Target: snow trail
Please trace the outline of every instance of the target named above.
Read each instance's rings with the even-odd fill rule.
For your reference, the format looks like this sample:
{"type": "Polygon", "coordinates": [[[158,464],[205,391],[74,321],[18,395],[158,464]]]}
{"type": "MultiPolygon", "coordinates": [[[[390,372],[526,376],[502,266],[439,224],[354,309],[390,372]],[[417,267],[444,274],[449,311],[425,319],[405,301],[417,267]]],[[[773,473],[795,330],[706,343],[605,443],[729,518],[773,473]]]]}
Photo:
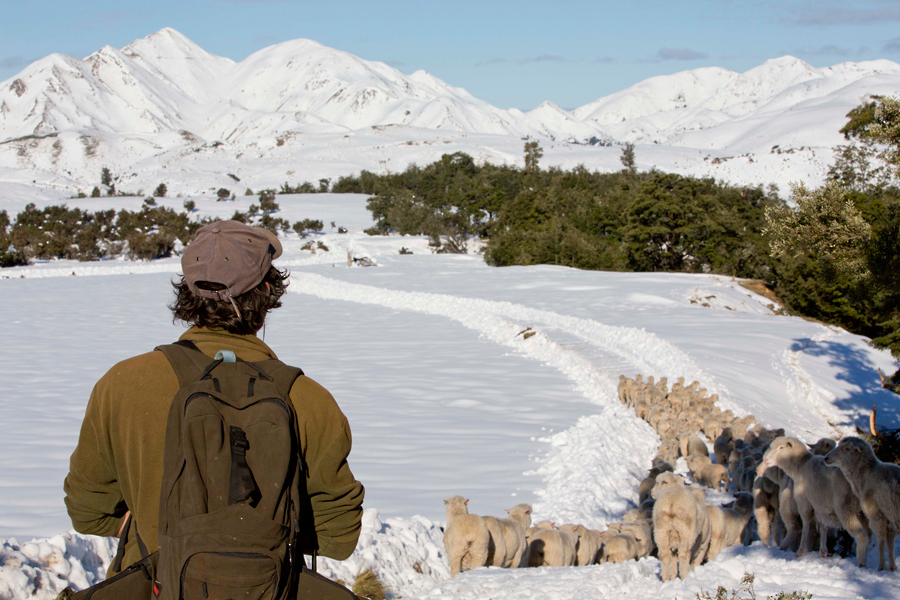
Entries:
{"type": "Polygon", "coordinates": [[[535,515],[561,522],[582,522],[592,527],[604,527],[634,505],[637,487],[658,447],[659,441],[654,431],[618,402],[616,389],[618,373],[604,371],[605,362],[621,365],[623,359],[641,373],[700,380],[711,393],[727,394],[726,390],[713,385],[710,378],[684,353],[672,344],[642,329],[606,325],[590,319],[578,318],[507,302],[483,300],[443,294],[390,290],[373,286],[342,282],[316,274],[294,272],[292,291],[325,299],[355,302],[447,317],[479,333],[482,337],[557,369],[573,382],[577,391],[598,406],[599,414],[582,417],[574,427],[541,441],[550,442],[550,450],[534,473],[542,476],[546,487],[536,493],[543,499],[534,505],[535,515]],[[556,331],[573,336],[602,350],[608,359],[600,364],[594,363],[569,346],[554,341],[551,337],[556,331]],[[625,438],[629,440],[632,451],[624,453],[618,447],[625,438]],[[526,339],[523,334],[528,327],[535,334],[526,339]]]}

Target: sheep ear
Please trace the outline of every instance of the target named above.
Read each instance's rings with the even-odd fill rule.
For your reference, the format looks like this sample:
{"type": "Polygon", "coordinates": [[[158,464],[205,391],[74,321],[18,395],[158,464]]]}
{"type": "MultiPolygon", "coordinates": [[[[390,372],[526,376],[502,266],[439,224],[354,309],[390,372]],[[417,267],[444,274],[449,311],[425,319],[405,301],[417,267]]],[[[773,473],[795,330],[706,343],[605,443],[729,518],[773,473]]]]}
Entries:
{"type": "Polygon", "coordinates": [[[509,514],[511,509],[505,509],[505,511],[509,514]]]}
{"type": "Polygon", "coordinates": [[[530,514],[532,513],[532,509],[529,509],[525,511],[525,514],[530,514]]]}
{"type": "Polygon", "coordinates": [[[465,499],[464,504],[467,505],[469,501],[469,499],[465,499]]]}
{"type": "Polygon", "coordinates": [[[447,500],[443,500],[444,504],[447,505],[449,504],[449,501],[447,500]]]}

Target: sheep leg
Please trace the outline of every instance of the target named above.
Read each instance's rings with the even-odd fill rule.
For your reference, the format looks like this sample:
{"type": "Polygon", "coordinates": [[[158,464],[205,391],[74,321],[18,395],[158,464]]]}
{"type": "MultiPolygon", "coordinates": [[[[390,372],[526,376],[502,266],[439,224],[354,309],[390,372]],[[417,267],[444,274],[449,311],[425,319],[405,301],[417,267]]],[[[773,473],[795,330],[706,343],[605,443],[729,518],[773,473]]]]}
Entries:
{"type": "Polygon", "coordinates": [[[864,527],[853,534],[856,544],[856,550],[858,567],[863,568],[866,566],[867,560],[867,552],[869,545],[869,537],[864,527]]]}
{"type": "Polygon", "coordinates": [[[893,572],[896,570],[895,559],[895,549],[894,545],[897,532],[894,528],[889,526],[886,531],[885,542],[887,546],[889,561],[889,570],[893,572]]]}
{"type": "Polygon", "coordinates": [[[678,549],[678,575],[683,581],[692,569],[691,554],[691,545],[690,541],[685,539],[688,536],[682,536],[682,539],[678,549]]]}
{"type": "Polygon", "coordinates": [[[691,562],[691,569],[700,566],[706,558],[710,545],[709,539],[707,539],[707,543],[700,547],[698,551],[691,562]]]}
{"type": "Polygon", "coordinates": [[[828,528],[825,524],[819,524],[819,548],[818,553],[820,558],[827,558],[828,554],[827,536],[827,532],[828,528]]]}
{"type": "Polygon", "coordinates": [[[758,534],[760,539],[767,547],[771,545],[770,540],[771,532],[769,514],[767,508],[758,508],[754,511],[757,520],[758,528],[758,534]]]}
{"type": "Polygon", "coordinates": [[[661,575],[663,581],[668,581],[673,579],[677,571],[677,567],[674,556],[669,548],[660,547],[659,552],[659,557],[661,564],[661,575]]]}
{"type": "Polygon", "coordinates": [[[810,518],[805,515],[801,515],[802,525],[802,530],[801,537],[798,549],[795,554],[797,558],[804,556],[808,549],[810,529],[810,518]]]}

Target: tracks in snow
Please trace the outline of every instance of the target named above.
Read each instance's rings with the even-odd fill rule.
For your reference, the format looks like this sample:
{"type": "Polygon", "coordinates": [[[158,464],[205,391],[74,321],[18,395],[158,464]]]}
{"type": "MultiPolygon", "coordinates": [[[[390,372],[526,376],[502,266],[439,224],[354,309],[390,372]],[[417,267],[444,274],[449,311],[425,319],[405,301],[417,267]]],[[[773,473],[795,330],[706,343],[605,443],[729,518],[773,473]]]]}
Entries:
{"type": "Polygon", "coordinates": [[[598,407],[598,414],[582,417],[575,426],[550,438],[550,451],[536,471],[544,479],[544,489],[537,493],[542,499],[534,506],[536,514],[562,522],[575,521],[598,527],[621,516],[635,496],[635,490],[658,446],[658,436],[619,403],[616,387],[623,363],[629,365],[638,372],[703,381],[709,391],[724,395],[725,389],[715,389],[710,378],[686,354],[670,343],[642,329],[614,326],[513,303],[461,297],[445,294],[400,291],[339,281],[316,274],[293,272],[290,291],[329,300],[339,300],[427,314],[448,318],[476,332],[483,338],[552,367],[572,381],[576,391],[598,407]],[[571,345],[555,341],[553,337],[577,340],[592,349],[595,359],[591,360],[571,345]],[[526,339],[519,333],[529,326],[536,334],[526,339]]]}

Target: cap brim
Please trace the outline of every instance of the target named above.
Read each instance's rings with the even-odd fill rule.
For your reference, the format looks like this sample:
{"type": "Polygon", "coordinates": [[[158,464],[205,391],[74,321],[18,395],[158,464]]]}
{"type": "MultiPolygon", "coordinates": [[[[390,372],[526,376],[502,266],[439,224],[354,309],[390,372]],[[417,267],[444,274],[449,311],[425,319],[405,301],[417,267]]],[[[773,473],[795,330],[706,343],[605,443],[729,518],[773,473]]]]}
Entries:
{"type": "Polygon", "coordinates": [[[279,257],[282,255],[283,249],[282,245],[279,240],[276,234],[265,228],[259,227],[253,227],[253,229],[260,232],[266,236],[274,250],[272,258],[274,259],[279,257]]]}

